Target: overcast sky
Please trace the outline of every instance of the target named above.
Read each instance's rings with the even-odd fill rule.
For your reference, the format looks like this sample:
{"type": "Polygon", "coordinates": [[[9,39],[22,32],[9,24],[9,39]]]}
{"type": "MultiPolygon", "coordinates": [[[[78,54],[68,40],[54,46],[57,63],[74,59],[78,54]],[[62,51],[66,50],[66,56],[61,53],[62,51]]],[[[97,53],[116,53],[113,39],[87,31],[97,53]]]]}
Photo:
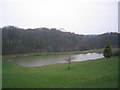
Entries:
{"type": "Polygon", "coordinates": [[[78,34],[99,34],[107,32],[118,32],[118,1],[120,0],[0,0],[0,27],[2,27],[8,25],[12,25],[17,26],[21,28],[36,28],[40,27],[55,28],[59,29],[60,28],[64,28],[66,32],[67,31],[74,32],[78,34]]]}

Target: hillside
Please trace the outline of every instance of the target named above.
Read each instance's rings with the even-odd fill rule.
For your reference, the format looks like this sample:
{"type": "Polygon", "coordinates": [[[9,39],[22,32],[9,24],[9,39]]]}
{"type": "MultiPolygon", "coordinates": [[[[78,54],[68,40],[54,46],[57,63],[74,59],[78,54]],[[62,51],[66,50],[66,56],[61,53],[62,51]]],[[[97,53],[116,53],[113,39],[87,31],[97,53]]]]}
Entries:
{"type": "Polygon", "coordinates": [[[42,28],[28,29],[24,29],[13,26],[6,26],[2,28],[2,51],[3,49],[2,53],[5,54],[10,54],[23,53],[40,52],[62,52],[79,51],[93,49],[97,49],[104,48],[106,43],[106,40],[110,40],[111,44],[113,48],[117,48],[118,46],[118,37],[120,37],[120,34],[115,32],[100,34],[102,35],[96,35],[93,37],[92,35],[92,37],[88,35],[82,35],[76,34],[69,32],[63,32],[54,28],[49,29],[47,28],[42,28]]]}

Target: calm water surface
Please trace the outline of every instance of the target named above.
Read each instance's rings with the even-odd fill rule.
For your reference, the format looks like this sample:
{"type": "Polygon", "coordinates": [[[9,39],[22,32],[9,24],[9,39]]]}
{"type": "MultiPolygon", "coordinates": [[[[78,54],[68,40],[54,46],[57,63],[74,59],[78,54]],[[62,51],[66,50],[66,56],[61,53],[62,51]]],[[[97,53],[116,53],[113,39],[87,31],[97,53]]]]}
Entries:
{"type": "MultiPolygon", "coordinates": [[[[40,66],[52,64],[62,63],[66,63],[65,59],[70,56],[70,55],[52,55],[48,56],[33,56],[18,58],[14,58],[16,59],[11,60],[11,62],[21,66],[31,67],[40,66]]],[[[102,58],[103,58],[103,54],[93,53],[89,53],[85,54],[81,54],[71,55],[71,56],[75,58],[72,60],[73,62],[76,61],[84,61],[93,59],[102,58]]]]}

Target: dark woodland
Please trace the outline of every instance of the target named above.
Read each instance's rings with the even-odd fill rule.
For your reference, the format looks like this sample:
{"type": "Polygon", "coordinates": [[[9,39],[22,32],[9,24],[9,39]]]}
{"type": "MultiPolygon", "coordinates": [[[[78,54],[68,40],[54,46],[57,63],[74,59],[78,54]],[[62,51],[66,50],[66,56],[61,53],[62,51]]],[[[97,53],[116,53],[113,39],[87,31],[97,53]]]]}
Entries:
{"type": "Polygon", "coordinates": [[[111,43],[112,48],[118,48],[118,46],[120,46],[118,42],[119,42],[118,39],[120,36],[120,34],[115,32],[106,33],[98,35],[81,35],[69,32],[65,32],[58,30],[55,28],[47,29],[49,28],[44,28],[26,29],[20,28],[13,26],[6,26],[1,29],[2,31],[2,53],[3,55],[8,54],[26,53],[39,52],[64,52],[79,51],[93,49],[97,49],[104,48],[105,46],[106,40],[109,40],[111,43]]]}

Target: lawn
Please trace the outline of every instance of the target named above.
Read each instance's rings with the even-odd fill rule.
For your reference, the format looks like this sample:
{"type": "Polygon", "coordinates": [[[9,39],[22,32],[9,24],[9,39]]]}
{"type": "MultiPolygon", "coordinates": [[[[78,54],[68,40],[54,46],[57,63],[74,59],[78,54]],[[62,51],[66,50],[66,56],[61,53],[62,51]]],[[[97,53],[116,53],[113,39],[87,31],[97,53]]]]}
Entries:
{"type": "Polygon", "coordinates": [[[118,86],[118,57],[112,57],[112,58],[108,60],[104,58],[102,59],[93,60],[87,61],[77,62],[71,63],[71,68],[69,71],[67,68],[68,65],[66,64],[59,64],[49,65],[37,67],[22,67],[11,64],[3,61],[3,69],[2,82],[3,88],[117,88],[118,86]]]}

